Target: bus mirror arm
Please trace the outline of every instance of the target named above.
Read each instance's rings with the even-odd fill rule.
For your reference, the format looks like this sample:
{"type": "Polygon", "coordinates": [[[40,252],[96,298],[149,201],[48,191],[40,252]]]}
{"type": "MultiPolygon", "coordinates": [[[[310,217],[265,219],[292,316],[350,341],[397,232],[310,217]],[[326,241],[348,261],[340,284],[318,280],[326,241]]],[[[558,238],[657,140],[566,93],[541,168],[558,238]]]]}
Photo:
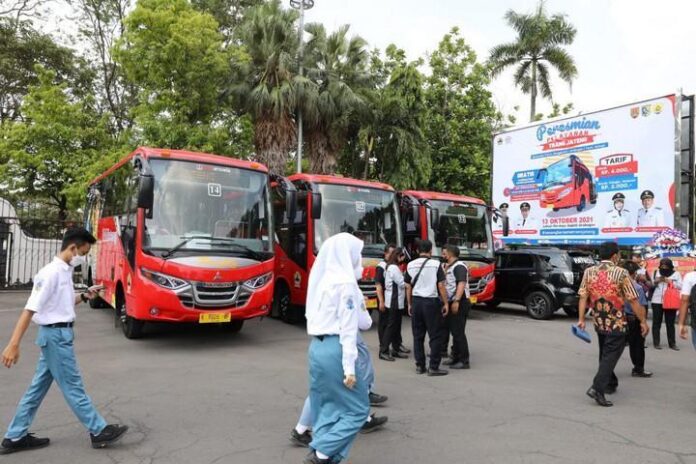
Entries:
{"type": "Polygon", "coordinates": [[[503,232],[503,236],[506,237],[509,235],[509,216],[508,218],[506,214],[505,216],[502,216],[503,226],[502,228],[503,232]]]}
{"type": "Polygon", "coordinates": [[[431,227],[436,230],[439,229],[440,219],[439,210],[436,208],[431,208],[431,227]]]}
{"type": "Polygon", "coordinates": [[[285,193],[286,207],[287,216],[290,223],[293,222],[296,215],[297,203],[297,190],[293,183],[286,178],[280,175],[271,172],[269,175],[271,181],[279,186],[281,190],[285,193]]]}
{"type": "Polygon", "coordinates": [[[141,175],[139,178],[138,203],[138,208],[142,208],[146,210],[146,214],[148,218],[152,218],[152,212],[154,200],[154,177],[151,175],[141,175]]]}
{"type": "Polygon", "coordinates": [[[322,203],[322,197],[321,193],[317,192],[313,192],[312,195],[312,211],[311,209],[313,219],[321,219],[322,203]]]}

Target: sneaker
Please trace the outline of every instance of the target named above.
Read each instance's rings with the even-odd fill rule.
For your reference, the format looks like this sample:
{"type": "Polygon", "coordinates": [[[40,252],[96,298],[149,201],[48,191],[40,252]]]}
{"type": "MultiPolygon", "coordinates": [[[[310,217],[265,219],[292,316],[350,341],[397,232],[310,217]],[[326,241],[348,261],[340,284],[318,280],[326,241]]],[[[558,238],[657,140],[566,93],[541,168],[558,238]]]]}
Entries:
{"type": "Polygon", "coordinates": [[[5,438],[2,442],[0,449],[0,454],[3,455],[22,451],[26,451],[34,449],[44,448],[50,444],[50,439],[46,438],[38,438],[30,433],[19,440],[15,441],[5,438]]]}
{"type": "Polygon", "coordinates": [[[401,352],[392,350],[391,354],[392,358],[397,359],[408,359],[409,356],[408,355],[401,352]]]}
{"type": "Polygon", "coordinates": [[[308,447],[312,440],[312,436],[310,431],[308,430],[301,434],[294,428],[293,428],[291,432],[290,440],[298,446],[304,447],[308,447]]]}
{"type": "Polygon", "coordinates": [[[372,413],[370,422],[365,422],[360,431],[361,434],[365,434],[370,433],[382,427],[388,420],[388,416],[382,416],[380,417],[373,414],[372,413]]]}
{"type": "Polygon", "coordinates": [[[443,376],[448,375],[449,372],[447,370],[443,370],[438,368],[429,368],[427,374],[429,376],[443,376]]]}
{"type": "Polygon", "coordinates": [[[632,374],[633,377],[645,378],[649,378],[653,376],[653,373],[648,371],[643,371],[633,371],[632,374]]]}
{"type": "Polygon", "coordinates": [[[453,364],[449,365],[449,368],[452,369],[470,369],[470,365],[468,362],[466,363],[460,361],[453,364]]]}
{"type": "Polygon", "coordinates": [[[98,435],[90,434],[92,447],[96,449],[100,448],[104,448],[118,441],[128,430],[128,426],[123,426],[116,424],[111,424],[106,426],[102,432],[98,435]]]}
{"type": "Polygon", "coordinates": [[[670,349],[674,351],[680,351],[679,347],[675,344],[673,344],[669,346],[670,349]]]}
{"type": "Polygon", "coordinates": [[[398,351],[403,354],[407,354],[411,353],[411,350],[407,348],[403,345],[403,344],[399,346],[398,351]]]}
{"type": "Polygon", "coordinates": [[[421,374],[425,374],[427,372],[425,367],[423,366],[417,366],[416,369],[416,374],[421,375],[421,374]]]}
{"type": "Polygon", "coordinates": [[[384,395],[382,395],[375,393],[371,392],[370,391],[369,396],[370,405],[373,406],[377,405],[381,405],[387,401],[388,397],[384,395]]]}
{"type": "Polygon", "coordinates": [[[450,357],[448,358],[446,358],[442,363],[443,365],[448,366],[455,364],[460,361],[457,360],[459,359],[455,359],[450,357]]]}

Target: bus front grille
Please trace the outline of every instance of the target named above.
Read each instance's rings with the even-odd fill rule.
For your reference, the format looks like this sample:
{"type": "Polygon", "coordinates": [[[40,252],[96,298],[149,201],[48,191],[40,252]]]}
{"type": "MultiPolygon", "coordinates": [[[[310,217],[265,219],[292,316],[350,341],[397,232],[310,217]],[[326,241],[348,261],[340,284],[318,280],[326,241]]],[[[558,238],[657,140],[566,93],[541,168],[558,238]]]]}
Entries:
{"type": "Polygon", "coordinates": [[[185,291],[177,293],[180,301],[185,307],[193,309],[212,309],[237,308],[246,305],[251,297],[251,293],[242,288],[241,284],[235,282],[223,283],[193,282],[191,287],[188,287],[185,291]]]}
{"type": "Polygon", "coordinates": [[[376,285],[374,281],[370,280],[360,280],[358,283],[359,287],[363,294],[367,298],[376,297],[376,285]]]}

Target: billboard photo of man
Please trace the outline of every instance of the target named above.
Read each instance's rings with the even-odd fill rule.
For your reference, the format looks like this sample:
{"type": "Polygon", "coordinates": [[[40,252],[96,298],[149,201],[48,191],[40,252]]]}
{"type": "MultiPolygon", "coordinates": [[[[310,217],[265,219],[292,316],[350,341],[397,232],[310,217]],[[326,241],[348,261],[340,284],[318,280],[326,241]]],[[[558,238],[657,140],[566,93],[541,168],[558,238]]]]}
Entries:
{"type": "Polygon", "coordinates": [[[625,204],[625,195],[619,192],[612,196],[613,208],[607,212],[605,223],[605,228],[626,228],[631,226],[631,222],[630,211],[624,208],[625,204]]]}
{"type": "Polygon", "coordinates": [[[517,220],[515,224],[515,230],[538,230],[538,223],[536,219],[530,216],[531,205],[527,202],[520,203],[520,208],[521,216],[517,220]]]}
{"type": "Polygon", "coordinates": [[[665,223],[663,209],[654,205],[654,193],[650,190],[645,190],[641,193],[640,197],[643,207],[638,210],[637,221],[637,227],[664,227],[665,223]]]}
{"type": "MultiPolygon", "coordinates": [[[[495,216],[493,218],[493,231],[503,231],[503,218],[495,216]]],[[[501,213],[503,217],[507,217],[507,212],[509,207],[508,203],[505,202],[500,204],[499,208],[498,208],[501,213]]]]}

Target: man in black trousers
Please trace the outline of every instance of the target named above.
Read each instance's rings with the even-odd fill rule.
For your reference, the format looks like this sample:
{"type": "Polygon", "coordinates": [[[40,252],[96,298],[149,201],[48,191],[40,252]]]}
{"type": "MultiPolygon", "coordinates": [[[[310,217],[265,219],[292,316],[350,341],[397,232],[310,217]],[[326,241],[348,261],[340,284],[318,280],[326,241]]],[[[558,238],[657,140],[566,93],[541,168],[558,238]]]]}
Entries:
{"type": "Polygon", "coordinates": [[[597,373],[587,394],[601,406],[608,407],[613,406],[612,402],[606,399],[605,394],[613,393],[618,386],[618,380],[614,374],[614,369],[625,347],[628,322],[623,308],[626,301],[631,305],[634,313],[641,323],[641,335],[645,336],[649,330],[646,320],[645,309],[638,303],[635,289],[626,270],[617,266],[620,256],[618,244],[614,242],[604,242],[600,248],[600,263],[585,270],[579,291],[579,317],[577,326],[585,330],[585,315],[588,305],[592,308],[599,349],[599,365],[597,373]]]}
{"type": "Polygon", "coordinates": [[[445,245],[443,252],[444,263],[443,268],[446,278],[446,287],[450,310],[446,318],[446,328],[452,336],[453,344],[450,358],[442,363],[452,369],[469,369],[469,348],[465,332],[466,322],[470,308],[468,284],[468,269],[465,263],[458,260],[460,253],[459,247],[452,245],[445,245]]]}
{"type": "Polygon", "coordinates": [[[432,258],[432,242],[424,240],[418,243],[419,257],[409,263],[405,277],[408,312],[412,319],[412,326],[414,341],[414,355],[416,362],[416,373],[421,374],[426,373],[430,376],[440,376],[447,375],[448,371],[440,369],[441,353],[444,331],[444,318],[448,313],[447,295],[445,285],[445,277],[440,261],[432,258]],[[424,341],[427,332],[430,342],[430,363],[426,372],[425,360],[424,341]]]}

